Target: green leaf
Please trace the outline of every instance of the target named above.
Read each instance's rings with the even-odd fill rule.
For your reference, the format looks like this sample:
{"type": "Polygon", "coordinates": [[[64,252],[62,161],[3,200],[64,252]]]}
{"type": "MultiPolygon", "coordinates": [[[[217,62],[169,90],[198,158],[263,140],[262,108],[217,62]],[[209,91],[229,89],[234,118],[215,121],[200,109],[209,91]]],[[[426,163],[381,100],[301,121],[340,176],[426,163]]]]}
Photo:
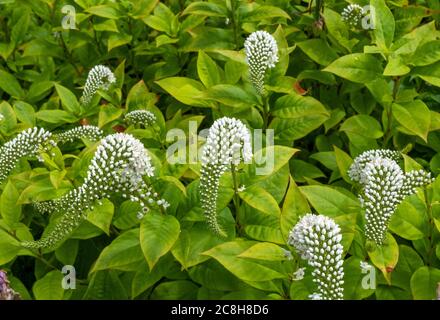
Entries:
{"type": "Polygon", "coordinates": [[[310,39],[297,43],[298,47],[308,56],[314,61],[323,66],[328,66],[332,62],[338,58],[338,56],[334,50],[322,39],[318,38],[319,39],[310,39]]]}
{"type": "Polygon", "coordinates": [[[395,213],[392,215],[389,227],[392,232],[405,239],[412,240],[423,239],[427,234],[428,230],[427,226],[429,222],[427,218],[425,203],[415,195],[407,197],[398,207],[395,213]]]}
{"type": "Polygon", "coordinates": [[[387,233],[387,237],[384,244],[381,246],[376,246],[375,250],[368,252],[369,257],[374,265],[381,270],[386,280],[391,284],[392,271],[393,271],[398,261],[399,257],[399,248],[397,243],[393,236],[389,233],[387,233]]]}
{"type": "Polygon", "coordinates": [[[211,107],[213,106],[212,102],[207,101],[204,99],[204,95],[203,91],[205,90],[204,86],[199,82],[195,80],[189,78],[181,77],[172,77],[156,81],[156,83],[171,95],[177,100],[183,103],[191,106],[206,107],[211,107]]]}
{"type": "Polygon", "coordinates": [[[68,123],[72,123],[77,121],[77,118],[70,113],[63,110],[41,110],[36,113],[35,114],[36,118],[45,122],[53,124],[68,123]]]}
{"type": "Polygon", "coordinates": [[[414,300],[429,300],[438,299],[437,292],[440,281],[440,269],[424,266],[418,269],[411,277],[411,290],[414,300]]]}
{"type": "Polygon", "coordinates": [[[118,11],[113,7],[109,5],[99,5],[97,6],[89,7],[86,11],[94,15],[105,18],[114,19],[119,19],[120,15],[118,11]]]}
{"type": "Polygon", "coordinates": [[[287,251],[279,246],[272,243],[262,242],[254,245],[237,256],[243,258],[247,258],[260,260],[273,261],[284,261],[288,259],[286,253],[287,251]]]}
{"type": "Polygon", "coordinates": [[[159,259],[169,251],[177,240],[180,232],[180,225],[174,216],[158,214],[153,212],[146,215],[141,222],[140,237],[141,247],[146,260],[149,266],[150,270],[152,269],[159,259]]]}
{"type": "Polygon", "coordinates": [[[182,265],[186,269],[199,264],[209,259],[210,258],[201,254],[201,253],[208,250],[224,241],[211,232],[211,231],[207,229],[205,224],[200,223],[195,225],[189,230],[184,230],[180,233],[179,238],[176,242],[172,250],[173,255],[182,265]]]}
{"type": "Polygon", "coordinates": [[[221,84],[211,87],[207,92],[207,97],[211,99],[229,106],[236,107],[246,107],[248,108],[254,105],[261,104],[256,96],[235,85],[225,84],[221,84]]]}
{"type": "Polygon", "coordinates": [[[226,17],[228,13],[227,12],[226,7],[222,6],[219,4],[208,2],[191,2],[185,9],[182,14],[182,15],[186,15],[190,14],[195,15],[211,16],[220,17],[226,17]]]}
{"type": "Polygon", "coordinates": [[[21,249],[20,245],[18,240],[4,230],[0,228],[0,266],[1,266],[13,260],[19,253],[21,249]]]}
{"type": "Polygon", "coordinates": [[[87,220],[102,230],[109,236],[110,231],[109,231],[113,216],[114,212],[114,206],[112,202],[107,199],[103,199],[101,204],[94,205],[94,209],[89,212],[87,216],[87,220]]]}
{"type": "Polygon", "coordinates": [[[349,118],[341,125],[340,130],[345,132],[349,135],[356,135],[364,137],[373,139],[377,139],[383,136],[382,129],[378,121],[374,118],[370,116],[366,115],[356,115],[349,118]]]}
{"type": "Polygon", "coordinates": [[[274,145],[272,146],[268,146],[259,150],[254,153],[254,159],[257,165],[258,172],[260,176],[267,176],[272,175],[276,173],[287,164],[294,154],[300,150],[288,147],[279,145],[274,145]],[[270,156],[273,156],[273,162],[272,164],[270,156]]]}
{"type": "Polygon", "coordinates": [[[367,83],[382,77],[383,70],[380,61],[376,59],[373,55],[369,54],[361,53],[355,53],[346,55],[334,61],[322,71],[332,72],[333,73],[345,79],[358,83],[367,83]]]}
{"type": "Polygon", "coordinates": [[[325,107],[317,100],[311,97],[305,97],[295,94],[292,94],[281,97],[276,102],[272,114],[276,117],[270,124],[269,128],[275,129],[276,134],[279,138],[289,140],[295,140],[303,137],[320,126],[329,118],[329,114],[325,107]]]}
{"type": "Polygon", "coordinates": [[[3,219],[9,226],[13,228],[20,220],[22,210],[20,205],[16,204],[19,198],[19,193],[14,183],[10,179],[6,185],[0,197],[0,213],[3,219]]]}
{"type": "Polygon", "coordinates": [[[287,18],[285,19],[291,20],[290,16],[285,11],[280,8],[273,6],[266,5],[262,5],[251,11],[247,13],[242,16],[242,20],[246,22],[260,22],[261,20],[273,18],[278,17],[287,18]]]}
{"type": "Polygon", "coordinates": [[[349,52],[351,52],[353,48],[359,40],[355,39],[350,39],[350,31],[348,26],[342,19],[341,15],[328,7],[321,13],[324,18],[325,24],[328,30],[329,38],[344,48],[349,52]]]}
{"type": "Polygon", "coordinates": [[[198,75],[200,79],[207,89],[208,88],[221,83],[221,79],[220,75],[219,68],[213,59],[203,51],[199,51],[198,56],[197,63],[197,67],[198,75]]]}
{"type": "Polygon", "coordinates": [[[123,113],[123,109],[119,108],[116,107],[111,104],[106,104],[108,105],[101,106],[100,109],[98,119],[98,126],[101,128],[110,123],[118,119],[122,114],[123,113]]]}
{"type": "Polygon", "coordinates": [[[35,297],[38,300],[62,300],[64,296],[64,290],[62,286],[62,281],[64,276],[59,270],[55,270],[48,273],[42,278],[35,282],[32,289],[35,297]]]}
{"type": "Polygon", "coordinates": [[[284,278],[284,275],[268,267],[262,265],[252,260],[238,257],[243,252],[251,247],[256,242],[248,241],[238,241],[229,242],[219,245],[204,253],[204,254],[213,258],[223,265],[225,268],[237,277],[245,281],[266,281],[280,278],[284,278]]]}
{"type": "Polygon", "coordinates": [[[17,116],[18,120],[19,120],[24,123],[30,127],[36,126],[35,125],[36,120],[35,115],[35,111],[31,104],[21,101],[16,101],[14,104],[14,110],[17,116]]]}
{"type": "Polygon", "coordinates": [[[415,66],[424,66],[429,65],[436,62],[440,60],[440,40],[436,40],[425,43],[418,47],[410,61],[408,62],[415,66]]]}
{"type": "Polygon", "coordinates": [[[124,286],[116,271],[110,270],[106,270],[104,271],[99,271],[93,274],[88,285],[87,290],[82,298],[86,300],[128,300],[128,295],[124,286]]]}
{"type": "Polygon", "coordinates": [[[372,17],[374,27],[373,32],[374,30],[375,41],[379,48],[385,52],[387,52],[391,45],[394,38],[395,26],[395,21],[393,15],[391,11],[387,6],[384,0],[371,0],[370,4],[374,9],[375,13],[372,17]]]}
{"type": "Polygon", "coordinates": [[[139,241],[139,228],[136,229],[132,229],[121,234],[109,245],[102,251],[90,272],[92,273],[101,270],[109,269],[126,270],[129,265],[134,263],[142,261],[143,257],[142,250],[139,241]]]}
{"type": "Polygon", "coordinates": [[[257,186],[252,186],[243,191],[238,193],[239,197],[244,200],[247,204],[256,209],[267,214],[271,215],[275,215],[280,216],[280,210],[277,202],[269,192],[262,188],[257,186]]]}
{"type": "Polygon", "coordinates": [[[15,77],[9,73],[3,70],[0,70],[0,88],[14,98],[23,99],[25,95],[24,91],[15,77]]]}
{"type": "Polygon", "coordinates": [[[346,182],[351,183],[351,179],[349,178],[348,173],[349,168],[353,162],[353,159],[344,151],[340,149],[336,146],[333,146],[335,155],[336,162],[340,173],[343,178],[346,182]]]}
{"type": "Polygon", "coordinates": [[[109,52],[113,49],[124,45],[130,43],[132,39],[132,35],[114,33],[113,35],[112,33],[108,39],[107,46],[108,53],[109,52]]]}
{"type": "Polygon", "coordinates": [[[164,282],[158,285],[154,290],[151,295],[151,300],[192,300],[196,299],[197,295],[198,286],[196,286],[193,282],[185,280],[178,280],[176,281],[164,282]]]}
{"type": "Polygon", "coordinates": [[[66,109],[67,110],[77,115],[80,111],[80,106],[78,101],[75,95],[68,89],[58,84],[55,84],[55,87],[62,104],[66,109]]]}
{"type": "Polygon", "coordinates": [[[312,185],[310,186],[305,186],[299,187],[300,190],[305,196],[318,213],[331,217],[336,217],[340,215],[352,213],[360,211],[360,206],[359,202],[335,189],[328,186],[312,185]]]}
{"type": "Polygon", "coordinates": [[[286,239],[289,233],[301,216],[311,211],[308,203],[306,199],[299,189],[292,177],[290,177],[289,187],[286,194],[283,205],[280,218],[280,225],[283,235],[286,239]]]}
{"type": "Polygon", "coordinates": [[[430,127],[431,121],[431,116],[429,108],[420,100],[415,100],[407,104],[402,105],[398,104],[392,104],[392,109],[394,118],[407,130],[403,132],[418,136],[427,142],[427,138],[430,127]]]}
{"type": "Polygon", "coordinates": [[[418,76],[427,82],[435,86],[440,87],[440,61],[433,64],[426,66],[421,67],[417,67],[412,70],[412,74],[418,76]]]}

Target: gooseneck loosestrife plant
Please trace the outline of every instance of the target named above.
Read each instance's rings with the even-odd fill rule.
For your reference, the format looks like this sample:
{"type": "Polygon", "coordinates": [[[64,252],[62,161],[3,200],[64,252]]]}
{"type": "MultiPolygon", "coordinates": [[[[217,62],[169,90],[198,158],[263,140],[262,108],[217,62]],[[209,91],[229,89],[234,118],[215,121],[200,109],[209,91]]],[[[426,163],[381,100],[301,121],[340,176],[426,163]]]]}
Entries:
{"type": "Polygon", "coordinates": [[[231,170],[234,176],[236,168],[242,161],[247,162],[251,160],[253,155],[252,153],[251,136],[249,131],[245,125],[239,120],[234,118],[223,117],[214,122],[209,131],[206,143],[203,149],[201,174],[199,187],[201,203],[210,229],[216,234],[220,236],[226,236],[225,232],[219,224],[217,217],[217,201],[219,189],[220,178],[226,171],[231,170]]]}
{"type": "Polygon", "coordinates": [[[313,280],[317,285],[317,291],[310,296],[311,299],[324,300],[330,300],[343,299],[344,287],[343,252],[343,248],[341,244],[342,237],[340,228],[333,219],[323,215],[305,214],[289,233],[288,243],[294,247],[313,269],[312,274],[313,280]]]}
{"type": "Polygon", "coordinates": [[[116,82],[116,79],[113,73],[108,67],[101,65],[97,65],[91,69],[89,73],[84,87],[83,94],[80,100],[82,104],[87,105],[91,102],[94,96],[99,89],[108,90],[110,86],[116,82]]]}
{"type": "MultiPolygon", "coordinates": [[[[440,26],[438,0],[404,1],[379,0],[351,1],[178,0],[148,1],[133,0],[23,1],[0,1],[0,93],[0,299],[147,299],[235,299],[348,299],[440,299],[440,179],[431,179],[440,173],[440,26]]],[[[242,307],[222,310],[242,315],[242,307]]],[[[182,316],[182,305],[170,314],[182,316]]]]}
{"type": "Polygon", "coordinates": [[[155,208],[159,207],[166,208],[167,204],[166,200],[160,199],[145,179],[154,175],[154,169],[147,151],[140,141],[127,134],[118,133],[107,136],[102,140],[88,169],[87,175],[82,185],[72,190],[62,197],[46,204],[42,202],[39,207],[41,211],[62,212],[62,218],[52,231],[37,241],[28,241],[21,243],[26,248],[50,248],[55,246],[76,228],[85,217],[85,211],[92,209],[95,203],[116,193],[139,203],[147,212],[149,208],[155,208]]]}
{"type": "Polygon", "coordinates": [[[365,209],[365,235],[367,239],[372,241],[377,245],[382,245],[386,237],[390,220],[399,205],[405,197],[415,193],[415,189],[429,184],[433,181],[430,173],[423,170],[415,170],[405,173],[400,167],[396,161],[400,158],[400,154],[395,151],[381,149],[377,150],[370,150],[363,153],[356,158],[350,168],[348,174],[353,181],[360,183],[363,188],[359,197],[362,205],[365,209]]]}

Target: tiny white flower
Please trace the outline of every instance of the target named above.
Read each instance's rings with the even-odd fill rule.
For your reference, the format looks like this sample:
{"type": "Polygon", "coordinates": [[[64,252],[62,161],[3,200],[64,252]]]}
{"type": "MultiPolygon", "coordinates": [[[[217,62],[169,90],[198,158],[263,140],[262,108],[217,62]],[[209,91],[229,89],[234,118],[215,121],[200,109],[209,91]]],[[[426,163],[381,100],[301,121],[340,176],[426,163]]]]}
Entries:
{"type": "Polygon", "coordinates": [[[303,279],[305,274],[305,268],[299,268],[298,270],[293,273],[293,277],[292,280],[295,281],[299,281],[303,279]]]}

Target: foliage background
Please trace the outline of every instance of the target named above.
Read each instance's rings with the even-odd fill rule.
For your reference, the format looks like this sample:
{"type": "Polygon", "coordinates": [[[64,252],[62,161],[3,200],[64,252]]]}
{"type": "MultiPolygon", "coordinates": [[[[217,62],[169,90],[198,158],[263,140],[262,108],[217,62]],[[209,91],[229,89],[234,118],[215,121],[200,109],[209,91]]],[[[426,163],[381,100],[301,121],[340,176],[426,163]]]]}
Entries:
{"type": "Polygon", "coordinates": [[[81,182],[96,145],[86,141],[63,146],[51,161],[43,165],[25,159],[0,188],[0,266],[8,272],[12,287],[26,299],[305,299],[314,290],[310,276],[294,282],[292,273],[305,264],[286,243],[287,234],[300,216],[311,211],[332,217],[342,226],[345,253],[345,299],[434,299],[440,276],[440,209],[440,181],[404,200],[392,218],[387,245],[372,252],[366,251],[363,233],[363,212],[346,172],[354,157],[368,149],[383,147],[403,151],[405,171],[423,167],[437,176],[440,168],[440,62],[440,1],[370,0],[357,3],[376,7],[376,29],[351,28],[341,20],[342,9],[352,1],[316,1],[310,8],[307,2],[282,0],[250,1],[228,0],[224,1],[86,0],[67,1],[47,0],[1,0],[0,5],[0,112],[6,118],[0,124],[0,139],[2,144],[24,129],[36,125],[55,131],[87,123],[96,124],[107,133],[124,130],[138,137],[153,154],[161,193],[171,204],[167,216],[153,213],[140,220],[136,218],[137,206],[121,199],[109,199],[88,214],[88,218],[62,246],[51,252],[34,252],[20,248],[17,241],[39,238],[45,228],[57,220],[37,213],[29,203],[56,198],[81,182]],[[238,178],[247,189],[239,194],[239,208],[232,201],[234,191],[230,175],[223,176],[219,207],[222,223],[227,227],[228,239],[218,239],[207,230],[198,194],[200,164],[172,165],[166,162],[166,131],[176,127],[188,132],[190,121],[197,121],[198,129],[207,128],[220,116],[233,116],[247,123],[249,128],[274,128],[276,145],[265,150],[275,154],[275,171],[267,176],[252,176],[253,165],[244,167],[238,178]],[[246,36],[255,30],[267,30],[276,38],[280,51],[280,63],[267,75],[266,86],[270,94],[267,100],[259,97],[249,82],[242,47],[246,36]],[[77,102],[88,71],[98,63],[112,67],[118,83],[109,93],[101,92],[91,108],[85,109],[77,102]],[[126,127],[122,115],[133,109],[147,109],[157,114],[160,136],[150,130],[126,127]],[[376,290],[363,290],[360,261],[369,260],[378,271],[376,290]],[[59,286],[64,275],[59,271],[65,265],[74,265],[77,272],[77,289],[65,291],[59,286]],[[76,7],[76,30],[64,30],[61,26],[66,3],[76,7]],[[290,250],[294,256],[291,260],[284,250],[290,250]]]}

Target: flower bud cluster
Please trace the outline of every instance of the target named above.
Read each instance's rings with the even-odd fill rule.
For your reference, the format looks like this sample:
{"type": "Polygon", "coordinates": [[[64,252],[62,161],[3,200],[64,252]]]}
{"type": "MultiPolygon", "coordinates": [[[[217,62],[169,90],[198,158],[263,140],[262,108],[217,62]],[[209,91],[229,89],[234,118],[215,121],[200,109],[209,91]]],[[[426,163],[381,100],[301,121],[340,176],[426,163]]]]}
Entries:
{"type": "Polygon", "coordinates": [[[265,94],[264,85],[264,79],[267,70],[275,67],[275,65],[278,61],[278,47],[276,41],[272,35],[265,31],[256,31],[249,35],[244,44],[246,57],[246,61],[249,67],[249,71],[250,79],[254,86],[261,95],[265,94]]]}
{"type": "Polygon", "coordinates": [[[91,102],[94,96],[99,89],[108,90],[110,86],[116,82],[116,78],[112,72],[108,67],[101,65],[97,65],[91,69],[89,73],[84,87],[83,94],[80,100],[82,104],[87,105],[91,102]]]}
{"type": "Polygon", "coordinates": [[[0,149],[0,182],[4,181],[15,167],[20,159],[24,157],[35,157],[44,152],[48,151],[55,144],[51,133],[42,128],[33,127],[23,131],[20,133],[13,139],[4,144],[0,149]]]}
{"type": "Polygon", "coordinates": [[[317,291],[310,296],[311,299],[321,299],[328,300],[343,299],[344,286],[343,253],[343,248],[341,244],[342,237],[340,228],[333,219],[322,215],[306,214],[301,219],[290,232],[288,240],[288,244],[294,246],[301,255],[313,269],[312,274],[313,280],[318,286],[317,291]]]}
{"type": "Polygon", "coordinates": [[[233,118],[224,117],[216,120],[209,130],[207,141],[203,149],[201,174],[199,187],[201,198],[201,203],[206,215],[207,221],[209,226],[216,234],[224,236],[225,234],[217,220],[217,201],[220,177],[228,170],[242,161],[247,162],[252,159],[252,147],[250,137],[250,132],[240,120],[233,118]]]}

